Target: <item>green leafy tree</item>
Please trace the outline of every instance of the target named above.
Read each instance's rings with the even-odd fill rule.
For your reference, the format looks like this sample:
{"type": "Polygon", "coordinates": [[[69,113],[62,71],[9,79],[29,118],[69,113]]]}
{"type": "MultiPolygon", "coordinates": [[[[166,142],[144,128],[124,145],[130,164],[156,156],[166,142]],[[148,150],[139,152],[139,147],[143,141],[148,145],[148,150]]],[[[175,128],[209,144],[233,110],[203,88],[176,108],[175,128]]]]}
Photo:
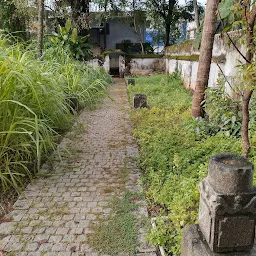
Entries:
{"type": "MultiPolygon", "coordinates": [[[[247,158],[250,151],[249,124],[250,119],[249,108],[250,101],[254,91],[256,81],[255,76],[256,64],[255,59],[256,43],[255,36],[256,6],[256,2],[248,0],[236,2],[232,0],[225,0],[220,3],[217,10],[218,19],[216,22],[215,27],[220,31],[227,36],[228,40],[239,53],[243,61],[241,64],[242,78],[241,85],[237,88],[237,92],[240,96],[242,101],[242,131],[241,131],[243,151],[243,155],[247,158]],[[239,43],[246,45],[246,54],[244,55],[231,37],[229,32],[236,30],[244,36],[240,37],[239,43]]],[[[203,113],[201,104],[204,98],[204,91],[209,79],[206,79],[203,86],[196,89],[196,93],[194,97],[192,111],[193,116],[199,116],[203,113]],[[195,98],[200,94],[200,98],[195,98]]],[[[208,14],[206,13],[205,19],[207,19],[208,14]]],[[[212,58],[209,56],[208,61],[212,58]]],[[[202,72],[199,66],[200,73],[202,72]]],[[[203,38],[202,43],[205,41],[203,38]]]]}
{"type": "Polygon", "coordinates": [[[74,26],[78,28],[78,33],[81,34],[87,34],[90,23],[89,10],[89,4],[90,0],[55,0],[54,3],[55,8],[54,9],[57,15],[65,13],[65,17],[67,15],[66,8],[69,7],[71,8],[71,16],[68,18],[72,18],[72,22],[74,26]]]}
{"type": "Polygon", "coordinates": [[[122,9],[121,10],[124,14],[126,17],[128,23],[130,23],[133,30],[137,37],[141,47],[142,54],[145,54],[145,51],[143,43],[143,38],[142,36],[143,32],[143,28],[145,28],[146,24],[146,14],[145,10],[144,5],[141,1],[136,1],[134,0],[130,3],[125,1],[125,3],[122,9]]]}
{"type": "MultiPolygon", "coordinates": [[[[242,137],[243,155],[247,158],[251,147],[249,137],[249,123],[250,119],[249,110],[249,104],[253,93],[255,89],[255,84],[256,80],[255,77],[256,63],[255,59],[256,41],[255,34],[256,10],[256,3],[246,0],[246,1],[235,3],[228,16],[234,17],[232,11],[238,14],[239,19],[233,23],[231,28],[237,27],[241,27],[246,35],[245,46],[246,44],[246,53],[245,57],[240,51],[240,53],[245,61],[242,67],[243,80],[243,84],[240,89],[242,101],[242,137]]],[[[239,51],[237,47],[235,48],[239,51]]]]}
{"type": "Polygon", "coordinates": [[[177,35],[179,35],[179,26],[182,20],[193,20],[193,12],[194,8],[193,6],[193,2],[189,1],[185,6],[181,6],[178,4],[178,0],[161,0],[159,1],[155,0],[147,0],[146,4],[147,6],[147,12],[150,14],[151,18],[154,22],[152,22],[154,28],[154,24],[160,23],[164,24],[165,30],[165,46],[169,46],[172,42],[178,39],[177,35]]]}
{"type": "Polygon", "coordinates": [[[91,49],[91,45],[87,43],[87,41],[90,35],[83,36],[79,36],[78,33],[77,28],[72,28],[72,23],[70,19],[68,19],[64,27],[63,27],[59,25],[58,28],[58,33],[54,33],[54,34],[50,39],[51,43],[56,46],[60,46],[60,47],[65,49],[71,56],[78,60],[88,60],[91,56],[92,54],[91,49]]]}
{"type": "Polygon", "coordinates": [[[26,29],[27,21],[28,18],[27,13],[24,12],[24,9],[21,9],[17,7],[17,3],[13,0],[0,0],[0,29],[2,29],[10,33],[16,32],[15,35],[25,37],[26,34],[24,33],[26,29]]]}

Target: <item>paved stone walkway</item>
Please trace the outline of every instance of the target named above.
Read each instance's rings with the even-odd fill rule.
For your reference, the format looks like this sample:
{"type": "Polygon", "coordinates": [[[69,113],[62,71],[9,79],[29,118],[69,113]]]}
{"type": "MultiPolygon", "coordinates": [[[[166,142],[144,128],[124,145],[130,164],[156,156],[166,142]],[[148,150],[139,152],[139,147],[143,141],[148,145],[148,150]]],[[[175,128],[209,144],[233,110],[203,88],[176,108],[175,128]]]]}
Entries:
{"type": "MultiPolygon", "coordinates": [[[[123,80],[115,79],[115,85],[110,88],[110,95],[97,110],[83,112],[72,130],[63,140],[49,162],[43,166],[42,176],[33,183],[29,185],[15,204],[13,210],[0,225],[0,255],[37,256],[37,255],[52,256],[80,255],[89,256],[98,256],[86,243],[86,236],[92,231],[89,226],[91,221],[96,221],[98,214],[109,214],[108,202],[115,195],[121,195],[125,189],[134,190],[141,189],[137,184],[139,177],[139,171],[134,162],[134,156],[138,154],[138,150],[131,134],[131,125],[129,117],[129,107],[125,85],[123,80]],[[125,180],[122,170],[125,166],[130,172],[125,180]]],[[[140,245],[137,249],[139,255],[155,255],[154,248],[149,247],[143,239],[143,227],[139,236],[140,245]]]]}

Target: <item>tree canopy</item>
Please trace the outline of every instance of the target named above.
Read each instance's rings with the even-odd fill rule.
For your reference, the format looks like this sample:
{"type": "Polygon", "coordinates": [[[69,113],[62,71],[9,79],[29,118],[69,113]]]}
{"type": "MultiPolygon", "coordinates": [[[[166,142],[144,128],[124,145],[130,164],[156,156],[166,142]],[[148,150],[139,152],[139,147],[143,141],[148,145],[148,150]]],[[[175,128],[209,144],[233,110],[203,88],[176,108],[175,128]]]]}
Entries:
{"type": "MultiPolygon", "coordinates": [[[[165,32],[164,31],[165,37],[165,46],[172,44],[176,41],[180,34],[180,24],[183,21],[190,21],[194,19],[194,8],[193,1],[188,1],[184,6],[179,4],[179,0],[147,0],[146,4],[147,10],[150,14],[151,22],[154,28],[158,29],[159,23],[163,25],[165,32]]],[[[198,7],[201,14],[203,10],[202,6],[198,7]]]]}

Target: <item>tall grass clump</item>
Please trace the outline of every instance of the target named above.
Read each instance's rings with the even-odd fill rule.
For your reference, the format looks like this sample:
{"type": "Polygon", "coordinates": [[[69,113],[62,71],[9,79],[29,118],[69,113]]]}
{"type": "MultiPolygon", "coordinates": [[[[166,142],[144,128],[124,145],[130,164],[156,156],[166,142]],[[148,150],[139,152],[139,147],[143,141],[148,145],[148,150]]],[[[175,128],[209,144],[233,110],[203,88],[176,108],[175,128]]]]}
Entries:
{"type": "Polygon", "coordinates": [[[147,94],[150,108],[137,110],[132,113],[132,118],[135,125],[134,134],[140,147],[140,165],[143,171],[143,181],[145,185],[146,193],[151,216],[157,216],[156,224],[156,228],[152,229],[149,238],[150,242],[154,244],[164,246],[168,255],[180,255],[180,250],[182,231],[185,225],[197,222],[199,203],[198,183],[207,175],[209,157],[217,153],[228,152],[241,153],[241,147],[239,138],[232,136],[226,137],[226,133],[221,131],[216,133],[211,136],[207,134],[196,133],[191,115],[191,94],[183,88],[183,82],[177,74],[169,76],[167,75],[154,75],[151,77],[142,77],[136,78],[136,86],[129,87],[131,99],[135,93],[140,93],[147,94]]]}
{"type": "Polygon", "coordinates": [[[61,132],[68,130],[71,126],[75,110],[72,109],[67,100],[72,94],[77,97],[78,104],[82,107],[90,106],[96,102],[100,95],[104,93],[106,87],[110,81],[109,77],[100,69],[93,68],[73,60],[60,49],[48,49],[41,60],[37,60],[35,52],[30,50],[26,50],[22,44],[12,44],[7,36],[0,36],[0,187],[4,190],[12,187],[19,191],[23,186],[25,178],[31,177],[39,171],[42,157],[55,148],[55,135],[61,132]]]}

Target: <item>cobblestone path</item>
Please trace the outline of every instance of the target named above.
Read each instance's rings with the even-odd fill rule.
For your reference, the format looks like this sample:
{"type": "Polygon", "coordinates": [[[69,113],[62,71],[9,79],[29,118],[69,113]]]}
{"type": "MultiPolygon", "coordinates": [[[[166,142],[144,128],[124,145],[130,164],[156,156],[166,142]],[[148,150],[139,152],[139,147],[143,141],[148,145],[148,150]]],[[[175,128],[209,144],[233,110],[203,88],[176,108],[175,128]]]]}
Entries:
{"type": "MultiPolygon", "coordinates": [[[[134,156],[139,152],[131,134],[131,124],[129,118],[129,107],[125,85],[123,80],[117,79],[110,89],[110,95],[97,110],[83,112],[71,132],[67,134],[60,144],[57,151],[53,154],[52,159],[43,166],[42,175],[33,183],[29,185],[15,204],[11,213],[5,217],[4,222],[0,224],[0,255],[37,256],[37,255],[52,256],[80,255],[89,256],[97,256],[98,254],[92,250],[86,242],[87,235],[91,232],[90,221],[96,221],[98,214],[109,214],[108,202],[113,196],[122,194],[125,189],[139,190],[137,183],[139,176],[139,171],[134,162],[134,156]],[[124,165],[129,171],[128,178],[124,179],[122,172],[124,165]]],[[[137,255],[155,255],[154,248],[150,248],[143,239],[143,227],[138,238],[140,242],[137,255]]],[[[142,214],[144,209],[139,209],[142,214]]]]}

